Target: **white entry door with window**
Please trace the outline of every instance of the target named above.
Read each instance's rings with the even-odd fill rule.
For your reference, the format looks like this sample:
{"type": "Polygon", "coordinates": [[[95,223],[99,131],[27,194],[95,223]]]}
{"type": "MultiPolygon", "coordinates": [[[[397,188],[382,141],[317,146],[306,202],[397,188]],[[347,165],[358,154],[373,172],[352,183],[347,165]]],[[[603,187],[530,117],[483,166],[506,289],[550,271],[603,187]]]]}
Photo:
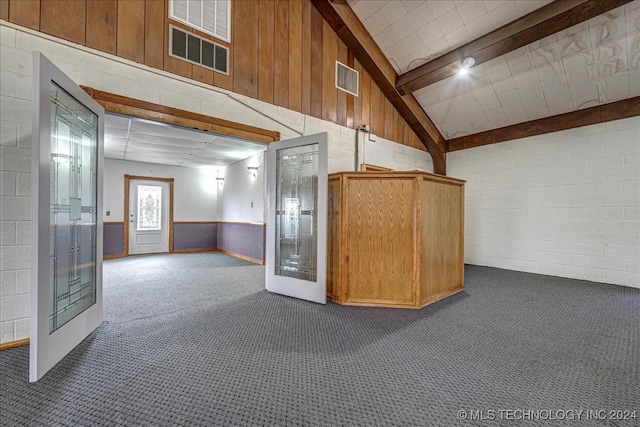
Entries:
{"type": "Polygon", "coordinates": [[[171,207],[169,202],[170,186],[169,182],[163,181],[131,179],[129,183],[129,255],[141,254],[164,253],[169,252],[169,214],[171,207]]]}
{"type": "Polygon", "coordinates": [[[30,362],[29,379],[33,382],[39,379],[102,323],[102,240],[103,236],[102,201],[102,186],[104,109],[59,69],[39,52],[33,52],[33,74],[32,229],[32,271],[30,337],[30,362]]]}
{"type": "Polygon", "coordinates": [[[266,254],[266,290],[273,292],[324,304],[326,300],[326,266],[328,159],[327,134],[323,133],[273,143],[268,146],[268,208],[266,254]]]}

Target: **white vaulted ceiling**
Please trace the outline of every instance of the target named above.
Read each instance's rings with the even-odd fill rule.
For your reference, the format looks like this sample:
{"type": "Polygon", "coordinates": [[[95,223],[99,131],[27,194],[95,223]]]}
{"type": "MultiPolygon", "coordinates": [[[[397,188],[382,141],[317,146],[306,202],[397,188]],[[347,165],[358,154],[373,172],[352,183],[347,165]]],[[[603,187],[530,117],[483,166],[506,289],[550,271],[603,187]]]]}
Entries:
{"type": "MultiPolygon", "coordinates": [[[[604,14],[475,67],[465,77],[453,76],[412,93],[446,139],[462,136],[573,111],[640,95],[640,1],[636,0],[604,14]]],[[[532,1],[510,0],[504,1],[456,0],[396,1],[347,0],[350,5],[400,75],[547,4],[548,0],[532,1]]]]}
{"type": "Polygon", "coordinates": [[[266,145],[259,143],[232,137],[174,126],[152,121],[107,113],[105,121],[105,158],[188,167],[212,166],[221,168],[256,154],[266,149],[266,145]]]}

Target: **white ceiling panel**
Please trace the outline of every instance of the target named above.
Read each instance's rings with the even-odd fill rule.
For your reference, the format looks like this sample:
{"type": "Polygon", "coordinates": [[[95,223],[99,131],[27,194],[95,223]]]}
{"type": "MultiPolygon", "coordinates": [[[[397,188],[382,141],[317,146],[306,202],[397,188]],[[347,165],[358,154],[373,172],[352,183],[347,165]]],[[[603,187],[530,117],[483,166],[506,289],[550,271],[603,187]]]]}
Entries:
{"type": "Polygon", "coordinates": [[[201,167],[206,166],[223,167],[256,154],[267,149],[265,144],[255,142],[212,133],[199,131],[131,117],[127,117],[108,113],[105,122],[105,157],[133,161],[190,167],[201,167]]]}
{"type": "Polygon", "coordinates": [[[640,9],[636,1],[505,55],[472,68],[466,77],[455,76],[414,92],[414,95],[446,139],[487,131],[487,121],[492,129],[578,110],[636,96],[640,90],[640,9]],[[463,115],[469,120],[450,119],[463,115]],[[462,106],[457,102],[461,99],[465,100],[462,106]]]}

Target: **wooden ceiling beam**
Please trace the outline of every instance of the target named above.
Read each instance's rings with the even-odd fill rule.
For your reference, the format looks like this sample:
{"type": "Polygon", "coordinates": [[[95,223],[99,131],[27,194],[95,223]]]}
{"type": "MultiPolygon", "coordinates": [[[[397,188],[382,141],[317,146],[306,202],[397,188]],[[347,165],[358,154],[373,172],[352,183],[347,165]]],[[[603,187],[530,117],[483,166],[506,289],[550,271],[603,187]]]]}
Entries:
{"type": "Polygon", "coordinates": [[[628,3],[633,0],[556,0],[510,23],[399,76],[396,83],[396,88],[400,94],[406,95],[439,81],[455,75],[462,67],[463,60],[468,57],[473,57],[476,65],[483,63],[570,27],[628,3]]]}
{"type": "Polygon", "coordinates": [[[432,157],[435,173],[446,175],[445,142],[444,138],[416,100],[411,94],[403,96],[396,90],[397,73],[371,36],[345,0],[310,0],[323,17],[349,49],[403,118],[416,134],[432,157]]]}
{"type": "Polygon", "coordinates": [[[483,146],[542,134],[549,133],[616,120],[632,117],[640,116],[640,97],[631,98],[576,111],[522,123],[474,134],[451,139],[446,142],[448,152],[483,146]]]}

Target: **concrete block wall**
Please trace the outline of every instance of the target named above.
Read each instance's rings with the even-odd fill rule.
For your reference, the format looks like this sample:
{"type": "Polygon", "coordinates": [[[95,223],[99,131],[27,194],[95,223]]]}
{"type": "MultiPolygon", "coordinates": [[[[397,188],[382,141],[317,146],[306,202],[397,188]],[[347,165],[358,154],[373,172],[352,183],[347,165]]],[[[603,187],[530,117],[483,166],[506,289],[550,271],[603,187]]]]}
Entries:
{"type": "MultiPolygon", "coordinates": [[[[30,195],[32,50],[40,51],[77,83],[101,90],[251,125],[279,131],[282,139],[322,132],[329,132],[329,171],[353,170],[354,161],[354,130],[286,109],[196,82],[101,52],[67,42],[8,23],[1,23],[0,28],[0,74],[1,162],[0,166],[1,204],[0,218],[2,235],[0,258],[0,344],[25,338],[29,336],[30,258],[31,200],[30,195]]],[[[430,155],[426,152],[395,144],[394,153],[394,165],[396,169],[415,169],[416,161],[424,170],[432,170],[430,155]]]]}
{"type": "Polygon", "coordinates": [[[448,174],[467,180],[466,192],[465,259],[466,263],[636,287],[640,287],[640,117],[627,119],[449,153],[447,157],[448,174]]]}

